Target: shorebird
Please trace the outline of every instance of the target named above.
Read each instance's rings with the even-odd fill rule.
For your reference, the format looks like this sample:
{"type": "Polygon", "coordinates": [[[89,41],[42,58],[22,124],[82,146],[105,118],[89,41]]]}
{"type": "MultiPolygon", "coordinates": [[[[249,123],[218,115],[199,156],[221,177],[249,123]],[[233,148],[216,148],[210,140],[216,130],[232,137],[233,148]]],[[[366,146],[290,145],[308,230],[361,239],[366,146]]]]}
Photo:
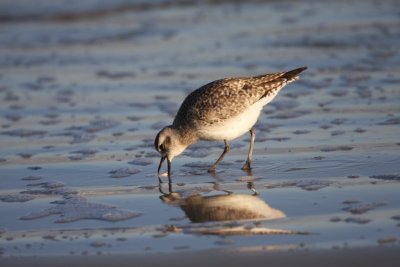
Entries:
{"type": "Polygon", "coordinates": [[[172,124],[163,128],[157,135],[155,139],[155,148],[160,153],[161,157],[157,172],[160,180],[160,171],[163,163],[167,158],[169,183],[171,180],[171,164],[173,159],[180,154],[190,145],[195,143],[200,140],[217,141],[223,141],[225,145],[223,152],[214,164],[210,167],[209,172],[215,172],[216,168],[230,149],[229,141],[241,136],[247,132],[250,132],[250,144],[246,161],[242,169],[245,170],[251,170],[253,149],[255,138],[255,132],[254,125],[257,121],[263,107],[271,101],[285,85],[299,79],[299,74],[308,67],[302,67],[290,71],[271,73],[253,77],[239,77],[220,79],[207,84],[199,88],[188,95],[181,105],[172,124]]]}

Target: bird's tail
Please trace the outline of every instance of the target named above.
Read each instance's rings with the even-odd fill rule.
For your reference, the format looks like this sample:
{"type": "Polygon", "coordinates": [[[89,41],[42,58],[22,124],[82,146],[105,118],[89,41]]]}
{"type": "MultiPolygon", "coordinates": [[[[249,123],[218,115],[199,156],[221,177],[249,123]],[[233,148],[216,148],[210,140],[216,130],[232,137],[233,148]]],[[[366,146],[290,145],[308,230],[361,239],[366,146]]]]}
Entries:
{"type": "Polygon", "coordinates": [[[298,74],[299,74],[308,68],[306,67],[302,67],[284,73],[284,74],[279,77],[281,79],[286,79],[287,82],[291,82],[297,80],[299,78],[298,74]]]}
{"type": "Polygon", "coordinates": [[[299,78],[298,74],[308,68],[306,67],[302,67],[290,71],[284,72],[279,72],[257,77],[262,79],[262,81],[259,85],[263,87],[265,91],[264,90],[263,94],[260,99],[265,97],[271,95],[275,96],[286,84],[290,83],[299,79],[299,78]]]}
{"type": "Polygon", "coordinates": [[[298,74],[299,74],[306,69],[308,68],[306,67],[302,67],[290,71],[284,72],[280,72],[270,73],[258,76],[253,77],[253,79],[255,79],[259,81],[259,83],[263,84],[267,84],[271,83],[278,82],[288,83],[296,80],[299,78],[298,74]]]}

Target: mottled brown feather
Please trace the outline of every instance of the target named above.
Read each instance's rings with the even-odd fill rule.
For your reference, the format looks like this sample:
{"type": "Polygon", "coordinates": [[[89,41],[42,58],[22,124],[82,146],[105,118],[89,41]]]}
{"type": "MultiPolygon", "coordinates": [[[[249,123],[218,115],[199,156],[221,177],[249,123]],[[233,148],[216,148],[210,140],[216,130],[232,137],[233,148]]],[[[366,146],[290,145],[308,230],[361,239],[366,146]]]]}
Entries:
{"type": "Polygon", "coordinates": [[[252,77],[248,77],[228,78],[217,80],[203,86],[189,94],[183,102],[174,120],[173,125],[175,128],[200,127],[219,123],[230,118],[234,117],[242,112],[252,105],[271,94],[277,94],[283,86],[297,79],[300,72],[304,71],[307,68],[305,67],[285,72],[280,72],[252,77]]]}

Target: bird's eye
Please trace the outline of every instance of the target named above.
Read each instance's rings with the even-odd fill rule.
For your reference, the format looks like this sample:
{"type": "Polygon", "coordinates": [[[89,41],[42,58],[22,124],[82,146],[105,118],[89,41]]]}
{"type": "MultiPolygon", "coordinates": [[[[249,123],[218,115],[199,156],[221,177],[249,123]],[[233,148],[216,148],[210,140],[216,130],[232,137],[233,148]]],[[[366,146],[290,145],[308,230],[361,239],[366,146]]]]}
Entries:
{"type": "Polygon", "coordinates": [[[159,145],[159,150],[161,151],[165,151],[166,149],[164,144],[160,144],[162,145],[159,145]]]}

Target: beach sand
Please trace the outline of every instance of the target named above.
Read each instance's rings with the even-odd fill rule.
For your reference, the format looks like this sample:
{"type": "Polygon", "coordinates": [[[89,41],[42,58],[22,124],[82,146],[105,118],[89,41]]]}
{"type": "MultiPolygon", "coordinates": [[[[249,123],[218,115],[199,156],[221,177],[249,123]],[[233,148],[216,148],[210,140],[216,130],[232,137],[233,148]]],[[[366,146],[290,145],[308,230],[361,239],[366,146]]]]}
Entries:
{"type": "Polygon", "coordinates": [[[400,32],[399,9],[396,1],[248,1],[213,1],[194,3],[183,1],[78,1],[29,1],[18,0],[0,2],[0,266],[60,266],[73,264],[79,266],[139,265],[146,266],[254,265],[345,266],[394,266],[399,263],[400,227],[400,54],[400,32]],[[269,72],[289,70],[300,66],[309,66],[299,80],[289,85],[265,108],[257,124],[253,171],[247,174],[240,169],[247,155],[249,135],[231,141],[232,149],[214,175],[206,171],[223,150],[223,142],[199,142],[173,161],[173,188],[165,182],[159,185],[156,173],[159,156],[153,146],[155,136],[162,127],[170,124],[181,102],[188,93],[210,81],[230,76],[253,76],[269,72]]]}

